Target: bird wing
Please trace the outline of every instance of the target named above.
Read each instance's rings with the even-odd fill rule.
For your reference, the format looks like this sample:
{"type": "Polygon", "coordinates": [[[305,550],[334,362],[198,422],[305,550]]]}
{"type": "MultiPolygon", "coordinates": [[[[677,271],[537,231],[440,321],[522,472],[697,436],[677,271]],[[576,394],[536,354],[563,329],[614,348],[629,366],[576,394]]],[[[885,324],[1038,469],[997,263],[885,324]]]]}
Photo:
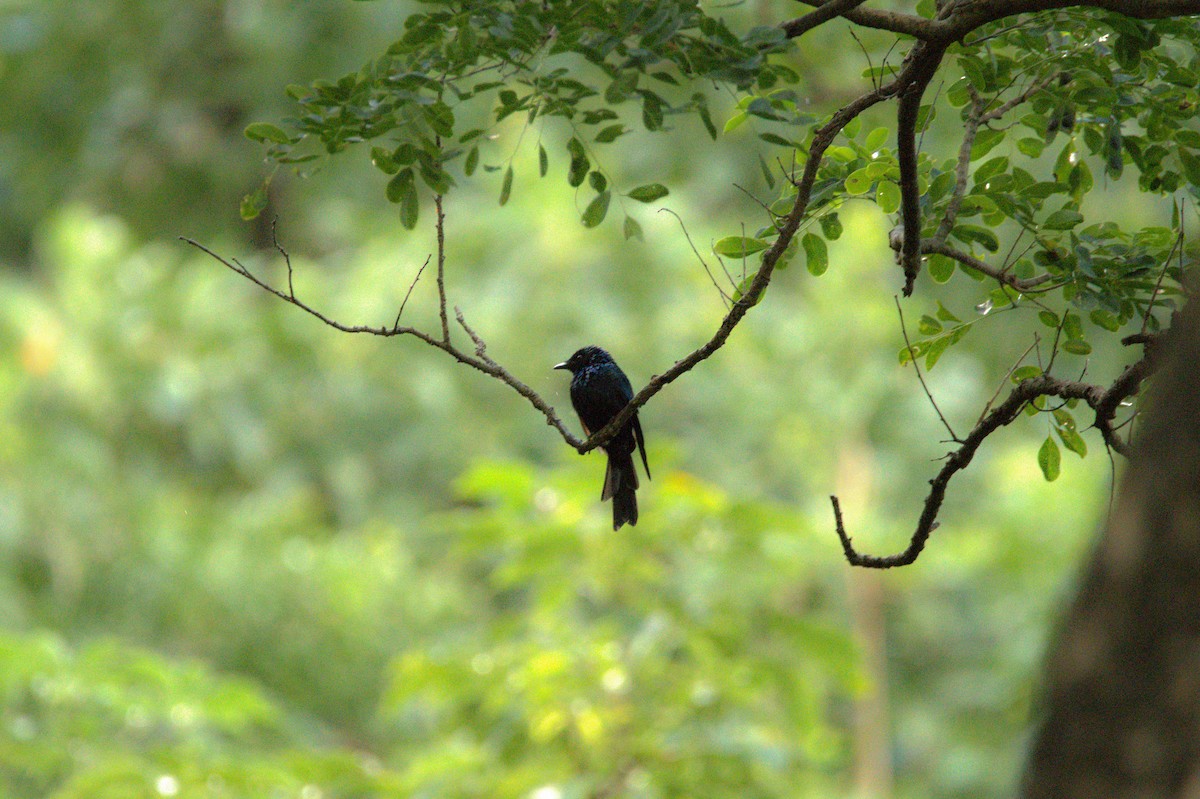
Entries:
{"type": "Polygon", "coordinates": [[[637,446],[640,451],[641,456],[648,480],[651,479],[645,446],[643,433],[638,414],[635,412],[631,419],[631,422],[637,446]]]}

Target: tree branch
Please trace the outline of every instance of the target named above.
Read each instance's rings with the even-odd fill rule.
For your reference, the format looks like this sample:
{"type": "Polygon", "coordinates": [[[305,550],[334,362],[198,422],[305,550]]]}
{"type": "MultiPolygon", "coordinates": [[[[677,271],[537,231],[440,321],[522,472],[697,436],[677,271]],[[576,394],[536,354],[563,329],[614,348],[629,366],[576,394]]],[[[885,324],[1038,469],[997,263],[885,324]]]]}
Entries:
{"type": "Polygon", "coordinates": [[[837,16],[844,16],[863,4],[866,0],[829,0],[817,5],[816,9],[801,17],[784,23],[782,27],[789,38],[796,38],[837,16]]]}
{"type": "MultiPolygon", "coordinates": [[[[345,333],[364,333],[382,337],[411,336],[450,355],[455,360],[503,382],[527,400],[546,417],[547,424],[554,427],[572,447],[579,449],[585,444],[571,432],[554,409],[531,388],[486,354],[486,344],[465,322],[460,311],[456,310],[458,320],[475,344],[475,355],[463,351],[454,346],[447,333],[440,338],[414,327],[399,325],[400,313],[392,326],[347,325],[335,320],[296,297],[293,291],[283,292],[252,273],[239,261],[226,259],[204,245],[188,237],[179,237],[182,241],[203,252],[232,271],[269,293],[297,307],[330,327],[345,333]]],[[[290,257],[287,252],[277,245],[285,260],[291,273],[290,257]]],[[[401,306],[401,314],[416,281],[414,280],[401,306]]]]}
{"type": "Polygon", "coordinates": [[[1095,413],[1094,425],[1100,432],[1108,446],[1122,454],[1128,454],[1128,445],[1117,436],[1112,426],[1112,419],[1119,404],[1137,392],[1141,382],[1152,370],[1154,365],[1149,352],[1142,359],[1129,367],[1108,388],[1076,381],[1067,381],[1045,374],[1025,380],[1018,384],[1004,401],[982,417],[956,450],[948,454],[945,463],[933,479],[915,530],[906,549],[890,556],[865,555],[856,550],[845,528],[838,497],[831,496],[835,520],[835,528],[847,560],[851,565],[872,568],[890,568],[912,564],[923,550],[931,532],[938,527],[937,518],[950,480],[970,463],[979,447],[992,433],[1016,420],[1027,403],[1041,396],[1055,396],[1066,400],[1078,399],[1089,405],[1095,413]]]}
{"type": "MultiPolygon", "coordinates": [[[[859,26],[912,36],[919,39],[931,38],[933,21],[918,16],[895,12],[860,8],[854,3],[850,9],[839,11],[837,15],[859,26]]],[[[791,38],[801,35],[812,28],[805,21],[818,12],[811,12],[804,16],[784,23],[783,28],[791,38]],[[793,33],[793,28],[799,32],[793,33]]],[[[835,0],[800,0],[805,4],[819,10],[835,3],[835,0]]]]}
{"type": "Polygon", "coordinates": [[[1050,282],[1053,278],[1049,273],[1026,279],[1021,279],[1006,271],[995,268],[985,262],[959,250],[951,245],[931,239],[921,241],[920,254],[941,254],[1018,291],[1024,293],[1050,282]]]}
{"type": "Polygon", "coordinates": [[[964,0],[953,5],[945,16],[937,19],[927,19],[919,16],[862,7],[854,2],[827,18],[813,22],[814,15],[831,5],[844,5],[835,0],[799,0],[804,4],[818,10],[784,23],[782,27],[789,37],[798,37],[831,18],[839,16],[859,26],[886,31],[945,46],[964,37],[977,28],[1006,17],[1073,7],[1088,7],[1106,10],[1132,18],[1148,20],[1187,16],[1200,14],[1200,0],[964,0]]]}
{"type": "Polygon", "coordinates": [[[895,95],[912,80],[910,65],[894,81],[862,95],[837,111],[830,121],[815,132],[801,178],[795,182],[797,193],[792,209],[780,222],[778,235],[771,247],[764,251],[760,265],[745,293],[730,308],[711,339],[690,353],[660,375],[655,375],[605,427],[595,432],[578,449],[581,454],[607,443],[638,409],[666,386],[720,349],[746,313],[758,302],[769,283],[776,265],[797,232],[808,208],[813,187],[824,153],[845,126],[867,109],[895,95]]]}
{"type": "Polygon", "coordinates": [[[924,91],[936,73],[945,52],[945,46],[935,46],[920,41],[906,57],[914,74],[898,99],[897,158],[900,170],[901,220],[903,235],[901,242],[900,259],[905,278],[902,293],[906,296],[911,296],[920,267],[921,220],[918,169],[917,126],[921,101],[924,91]]]}
{"type": "Polygon", "coordinates": [[[437,252],[437,283],[439,299],[439,311],[443,340],[446,344],[450,344],[450,337],[447,313],[447,303],[444,279],[445,251],[443,198],[441,194],[435,194],[437,252]]]}

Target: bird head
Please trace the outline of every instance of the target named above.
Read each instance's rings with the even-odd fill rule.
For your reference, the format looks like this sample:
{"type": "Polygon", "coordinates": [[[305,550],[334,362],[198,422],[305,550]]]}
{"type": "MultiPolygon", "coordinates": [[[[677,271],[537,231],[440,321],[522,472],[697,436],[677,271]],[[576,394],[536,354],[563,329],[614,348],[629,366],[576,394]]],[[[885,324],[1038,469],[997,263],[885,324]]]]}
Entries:
{"type": "Polygon", "coordinates": [[[566,361],[555,365],[553,369],[566,369],[573,374],[587,367],[613,362],[611,356],[604,350],[595,346],[587,346],[578,350],[566,361]]]}

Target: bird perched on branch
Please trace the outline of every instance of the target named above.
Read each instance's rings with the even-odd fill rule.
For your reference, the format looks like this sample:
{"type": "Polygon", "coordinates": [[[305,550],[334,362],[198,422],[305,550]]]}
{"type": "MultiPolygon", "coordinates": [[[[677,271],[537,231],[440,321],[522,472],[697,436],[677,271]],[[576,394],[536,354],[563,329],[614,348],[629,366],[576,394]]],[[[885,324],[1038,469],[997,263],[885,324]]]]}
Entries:
{"type": "MultiPolygon", "coordinates": [[[[590,436],[601,429],[626,406],[633,396],[631,383],[606,350],[589,345],[577,351],[566,361],[556,365],[554,369],[565,369],[571,372],[570,396],[586,435],[590,436]]],[[[636,495],[639,482],[633,459],[634,448],[639,448],[648,480],[650,476],[642,429],[636,411],[611,440],[602,446],[607,453],[608,459],[601,500],[613,499],[613,526],[616,531],[625,523],[635,525],[638,518],[636,495]]]]}

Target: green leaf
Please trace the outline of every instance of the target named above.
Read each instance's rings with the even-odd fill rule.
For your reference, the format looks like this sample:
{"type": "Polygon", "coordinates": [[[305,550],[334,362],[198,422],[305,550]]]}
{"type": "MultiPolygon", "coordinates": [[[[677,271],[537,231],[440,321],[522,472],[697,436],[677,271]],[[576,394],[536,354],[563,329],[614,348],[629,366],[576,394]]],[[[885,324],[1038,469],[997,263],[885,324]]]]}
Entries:
{"type": "Polygon", "coordinates": [[[768,187],[773,189],[775,184],[775,179],[769,166],[761,155],[758,155],[758,160],[761,172],[768,187]]]}
{"type": "Polygon", "coordinates": [[[999,241],[995,234],[989,229],[974,225],[960,224],[954,227],[951,233],[954,237],[969,244],[978,243],[991,253],[999,250],[999,241]]]}
{"type": "Polygon", "coordinates": [[[949,333],[929,341],[924,353],[926,369],[932,370],[940,358],[949,347],[957,338],[949,333]]]}
{"type": "Polygon", "coordinates": [[[571,159],[568,174],[568,182],[571,187],[579,187],[584,182],[590,169],[590,162],[586,155],[582,144],[577,138],[573,137],[568,142],[567,146],[571,159]]]}
{"type": "Polygon", "coordinates": [[[1011,381],[1018,384],[1025,380],[1036,377],[1043,373],[1042,369],[1035,365],[1026,365],[1014,369],[1011,375],[1011,381]]]}
{"type": "Polygon", "coordinates": [[[713,246],[713,251],[718,255],[725,257],[739,259],[767,249],[771,244],[763,239],[735,236],[729,236],[718,240],[713,246]]]}
{"type": "Polygon", "coordinates": [[[597,171],[593,171],[589,173],[588,178],[589,183],[593,190],[599,193],[606,191],[607,187],[607,180],[601,172],[597,171]]]}
{"type": "Polygon", "coordinates": [[[1017,149],[1023,154],[1030,158],[1038,158],[1041,154],[1045,147],[1045,142],[1041,139],[1030,137],[1025,137],[1017,141],[1017,149]]]}
{"type": "Polygon", "coordinates": [[[1099,309],[1095,309],[1088,316],[1094,324],[1108,331],[1113,332],[1117,331],[1121,325],[1121,321],[1118,316],[1110,311],[1099,309]]]}
{"type": "Polygon", "coordinates": [[[745,112],[737,112],[730,117],[723,127],[723,132],[728,133],[734,130],[746,122],[747,116],[745,112]]]}
{"type": "Polygon", "coordinates": [[[605,100],[610,104],[615,105],[624,101],[635,90],[639,77],[639,72],[628,70],[620,73],[606,89],[604,95],[605,100]]]}
{"type": "Polygon", "coordinates": [[[797,143],[772,132],[765,132],[758,135],[760,139],[768,143],[780,146],[798,149],[797,143]]]}
{"type": "Polygon", "coordinates": [[[866,137],[864,141],[864,149],[869,152],[875,151],[886,142],[890,131],[884,127],[879,127],[872,130],[866,137]]]}
{"type": "Polygon", "coordinates": [[[291,140],[286,132],[279,127],[270,123],[261,122],[248,125],[244,131],[244,135],[251,140],[261,143],[271,142],[281,144],[289,144],[291,140]]]}
{"type": "Polygon", "coordinates": [[[602,191],[594,197],[585,210],[582,216],[582,222],[585,227],[594,228],[602,222],[607,213],[611,197],[611,192],[607,191],[602,191]]]}
{"type": "Polygon", "coordinates": [[[829,265],[826,241],[813,233],[806,233],[802,238],[801,243],[806,255],[806,263],[809,273],[818,278],[827,271],[829,265]]]}
{"type": "Polygon", "coordinates": [[[385,174],[392,175],[399,169],[399,165],[394,162],[391,152],[381,147],[373,147],[371,150],[371,161],[373,165],[385,174]]]}
{"type": "Polygon", "coordinates": [[[539,162],[539,177],[545,177],[548,170],[548,155],[544,147],[540,143],[538,148],[539,162]]]}
{"type": "Polygon", "coordinates": [[[1082,339],[1083,333],[1081,320],[1078,314],[1067,312],[1063,319],[1063,331],[1067,338],[1071,340],[1082,339]]]}
{"type": "Polygon", "coordinates": [[[697,108],[697,112],[711,139],[715,140],[718,135],[709,110],[702,94],[698,95],[694,95],[693,99],[700,98],[697,108]]]}
{"type": "Polygon", "coordinates": [[[943,331],[943,326],[940,321],[933,317],[928,315],[922,315],[918,323],[918,330],[922,335],[929,336],[938,334],[943,331]]]}
{"type": "Polygon", "coordinates": [[[437,163],[427,158],[419,158],[419,169],[422,180],[437,194],[446,194],[453,185],[453,181],[449,174],[437,163]]]}
{"type": "Polygon", "coordinates": [[[652,131],[659,130],[662,126],[664,117],[661,100],[654,93],[644,91],[642,94],[643,98],[643,108],[642,117],[643,123],[647,130],[652,131]]]}
{"type": "Polygon", "coordinates": [[[389,181],[385,190],[385,195],[389,202],[394,203],[400,203],[406,190],[406,184],[411,187],[414,182],[414,174],[412,168],[407,168],[396,173],[389,181]]]}
{"type": "Polygon", "coordinates": [[[1061,465],[1061,454],[1058,446],[1054,441],[1048,434],[1038,451],[1037,460],[1046,481],[1051,482],[1057,479],[1060,473],[1061,465]]]}
{"type": "Polygon", "coordinates": [[[876,202],[882,212],[888,214],[892,214],[899,210],[901,202],[901,194],[899,186],[895,183],[889,180],[881,180],[876,187],[876,202]]]}
{"type": "Polygon", "coordinates": [[[608,143],[613,141],[620,136],[627,132],[623,124],[616,124],[604,128],[596,134],[595,139],[596,143],[608,143]]]}
{"type": "MultiPolygon", "coordinates": [[[[821,217],[820,222],[822,234],[827,241],[834,241],[839,239],[843,232],[843,225],[837,212],[831,212],[821,217]]],[[[789,211],[791,202],[789,199],[789,211]]]]}
{"type": "Polygon", "coordinates": [[[479,160],[479,155],[478,146],[471,148],[464,162],[464,174],[469,177],[473,174],[477,167],[479,160]]]}
{"type": "Polygon", "coordinates": [[[869,175],[866,168],[861,168],[850,174],[846,179],[844,184],[847,192],[853,195],[861,195],[866,193],[871,188],[873,181],[869,175]]]}
{"type": "Polygon", "coordinates": [[[268,203],[268,182],[264,181],[255,191],[245,196],[242,201],[240,207],[240,214],[243,219],[248,221],[257,218],[266,207],[268,203]]]}
{"type": "Polygon", "coordinates": [[[1069,209],[1061,209],[1050,214],[1042,225],[1042,229],[1053,230],[1069,230],[1073,228],[1084,221],[1083,215],[1077,211],[1069,209]]]}
{"type": "Polygon", "coordinates": [[[640,240],[644,240],[642,228],[638,222],[628,215],[625,216],[623,228],[624,238],[627,240],[634,238],[640,240]]]}
{"type": "Polygon", "coordinates": [[[1040,321],[1049,328],[1057,328],[1060,322],[1058,316],[1054,313],[1048,310],[1040,310],[1038,316],[1040,321]]]}
{"type": "Polygon", "coordinates": [[[1087,444],[1079,433],[1073,416],[1066,409],[1060,408],[1053,412],[1058,435],[1064,446],[1081,457],[1086,457],[1087,451],[1087,444]]]}
{"type": "Polygon", "coordinates": [[[1194,154],[1184,147],[1178,147],[1178,156],[1185,175],[1189,183],[1195,186],[1200,186],[1200,157],[1194,154]]]}
{"type": "Polygon", "coordinates": [[[415,182],[410,168],[403,171],[410,174],[400,200],[400,214],[402,226],[407,229],[411,230],[415,228],[419,215],[419,198],[415,182]]]}
{"type": "Polygon", "coordinates": [[[928,269],[931,279],[936,283],[943,284],[949,281],[955,272],[956,262],[948,257],[938,254],[931,254],[928,259],[928,269]]]}
{"type": "Polygon", "coordinates": [[[633,200],[645,203],[649,203],[668,195],[669,191],[664,185],[657,183],[643,185],[635,188],[626,195],[633,200]]]}
{"type": "Polygon", "coordinates": [[[513,168],[510,164],[506,171],[503,180],[499,200],[499,205],[502,206],[508,202],[511,192],[513,180],[513,168]]]}
{"type": "Polygon", "coordinates": [[[1079,355],[1087,355],[1092,352],[1092,348],[1089,343],[1081,339],[1070,339],[1062,343],[1062,349],[1069,353],[1079,355]]]}
{"type": "Polygon", "coordinates": [[[961,323],[961,320],[957,317],[944,306],[941,301],[937,301],[936,318],[939,320],[949,322],[961,323]]]}

